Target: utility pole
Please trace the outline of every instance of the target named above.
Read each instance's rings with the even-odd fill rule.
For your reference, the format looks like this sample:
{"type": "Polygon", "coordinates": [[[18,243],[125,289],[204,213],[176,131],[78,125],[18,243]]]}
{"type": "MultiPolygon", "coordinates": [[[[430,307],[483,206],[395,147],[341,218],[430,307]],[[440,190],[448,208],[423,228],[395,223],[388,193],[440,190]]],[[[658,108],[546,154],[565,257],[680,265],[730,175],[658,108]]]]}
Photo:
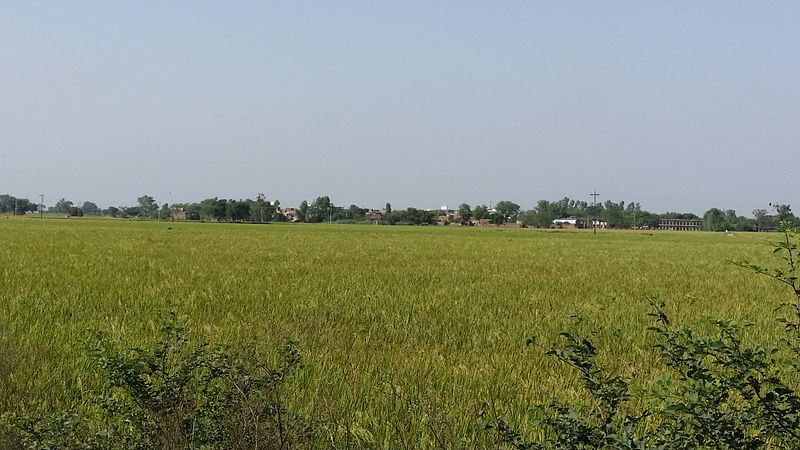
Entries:
{"type": "Polygon", "coordinates": [[[43,211],[44,203],[43,205],[44,194],[39,194],[40,198],[40,202],[39,207],[40,218],[43,218],[43,211]]]}
{"type": "Polygon", "coordinates": [[[593,220],[593,234],[596,234],[597,224],[596,206],[596,202],[597,196],[601,195],[597,193],[596,189],[592,191],[594,192],[590,194],[589,195],[593,197],[593,210],[595,213],[595,217],[593,220]]]}
{"type": "Polygon", "coordinates": [[[18,204],[18,200],[15,196],[14,209],[14,214],[15,218],[17,216],[18,204]]]}

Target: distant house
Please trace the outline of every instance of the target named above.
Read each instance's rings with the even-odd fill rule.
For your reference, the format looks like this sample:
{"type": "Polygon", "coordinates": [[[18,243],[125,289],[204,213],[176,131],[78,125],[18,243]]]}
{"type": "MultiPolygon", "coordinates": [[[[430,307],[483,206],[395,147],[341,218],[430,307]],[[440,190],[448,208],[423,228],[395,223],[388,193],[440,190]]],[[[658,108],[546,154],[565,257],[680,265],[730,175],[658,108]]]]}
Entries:
{"type": "Polygon", "coordinates": [[[370,210],[366,212],[365,217],[369,220],[371,224],[378,225],[382,219],[383,217],[383,212],[378,210],[374,210],[370,209],[370,210]]]}
{"type": "Polygon", "coordinates": [[[186,213],[184,209],[185,208],[180,207],[170,208],[170,217],[172,221],[181,221],[186,220],[186,213]]]}
{"type": "Polygon", "coordinates": [[[551,228],[585,228],[585,223],[582,219],[577,217],[571,216],[571,217],[556,219],[552,221],[551,228]]]}
{"type": "Polygon", "coordinates": [[[683,231],[700,231],[702,223],[702,219],[660,219],[658,229],[662,230],[683,231]]]}
{"type": "Polygon", "coordinates": [[[296,208],[290,207],[286,208],[284,208],[279,211],[288,221],[294,222],[298,221],[297,212],[296,208]]]}
{"type": "Polygon", "coordinates": [[[458,211],[450,209],[446,206],[442,206],[437,212],[437,217],[436,219],[437,225],[448,225],[454,223],[460,222],[460,216],[458,211]]]}

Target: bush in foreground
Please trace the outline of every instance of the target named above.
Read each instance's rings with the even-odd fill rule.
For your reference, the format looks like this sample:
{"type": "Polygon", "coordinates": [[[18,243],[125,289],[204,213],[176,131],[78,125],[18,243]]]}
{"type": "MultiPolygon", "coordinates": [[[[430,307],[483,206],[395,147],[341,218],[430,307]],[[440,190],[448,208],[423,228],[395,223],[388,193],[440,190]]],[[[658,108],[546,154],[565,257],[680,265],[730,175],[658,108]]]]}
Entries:
{"type": "Polygon", "coordinates": [[[283,397],[283,383],[300,362],[300,353],[291,341],[281,351],[281,363],[275,367],[268,367],[260,363],[251,348],[239,353],[226,346],[191,341],[184,325],[173,312],[162,324],[160,341],[151,348],[127,348],[97,332],[90,340],[89,350],[95,365],[105,377],[107,385],[103,392],[95,395],[89,405],[38,419],[16,414],[5,415],[0,426],[0,447],[38,449],[283,449],[302,447],[308,442],[312,430],[307,423],[286,409],[283,397]]]}

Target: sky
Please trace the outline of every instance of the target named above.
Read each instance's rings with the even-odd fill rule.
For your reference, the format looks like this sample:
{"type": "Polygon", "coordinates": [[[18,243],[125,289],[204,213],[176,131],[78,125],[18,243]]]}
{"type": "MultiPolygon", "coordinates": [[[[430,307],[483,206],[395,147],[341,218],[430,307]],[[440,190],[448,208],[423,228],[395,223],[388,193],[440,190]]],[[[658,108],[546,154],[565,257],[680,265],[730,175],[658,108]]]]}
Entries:
{"type": "Polygon", "coordinates": [[[713,206],[746,215],[775,201],[800,205],[800,1],[604,1],[600,2],[512,1],[209,1],[0,1],[0,192],[52,204],[59,198],[108,206],[133,205],[145,193],[162,203],[197,201],[210,197],[254,198],[259,192],[290,207],[326,194],[338,205],[434,208],[512,200],[528,210],[540,199],[572,198],[592,202],[589,193],[597,189],[599,201],[637,201],[647,210],[702,213],[713,206]]]}

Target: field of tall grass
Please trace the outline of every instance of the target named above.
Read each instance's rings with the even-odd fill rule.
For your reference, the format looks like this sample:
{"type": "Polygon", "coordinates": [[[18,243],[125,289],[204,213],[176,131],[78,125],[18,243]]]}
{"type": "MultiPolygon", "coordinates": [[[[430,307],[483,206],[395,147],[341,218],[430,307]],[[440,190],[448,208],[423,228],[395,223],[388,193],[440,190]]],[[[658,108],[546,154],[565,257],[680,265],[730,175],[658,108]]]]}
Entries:
{"type": "Polygon", "coordinates": [[[537,336],[546,343],[571,326],[591,330],[603,364],[618,373],[646,381],[657,356],[650,333],[647,297],[665,300],[673,321],[702,329],[710,318],[731,318],[755,324],[745,332],[749,342],[771,344],[783,337],[773,308],[791,296],[778,285],[725,262],[745,258],[770,265],[769,234],[636,231],[592,232],[558,230],[274,224],[262,225],[136,222],[117,220],[0,219],[0,412],[19,411],[36,414],[82,400],[97,380],[82,345],[89,330],[101,330],[135,344],[152,342],[165,311],[174,311],[186,317],[192,332],[208,339],[238,344],[254,342],[267,359],[286,338],[298,338],[304,365],[290,383],[290,406],[302,415],[319,421],[332,441],[346,435],[376,447],[430,447],[440,440],[468,445],[480,437],[478,413],[487,406],[504,415],[523,432],[534,433],[529,417],[532,406],[556,396],[569,400],[582,397],[578,377],[538,350],[525,347],[526,337],[537,336]]]}

